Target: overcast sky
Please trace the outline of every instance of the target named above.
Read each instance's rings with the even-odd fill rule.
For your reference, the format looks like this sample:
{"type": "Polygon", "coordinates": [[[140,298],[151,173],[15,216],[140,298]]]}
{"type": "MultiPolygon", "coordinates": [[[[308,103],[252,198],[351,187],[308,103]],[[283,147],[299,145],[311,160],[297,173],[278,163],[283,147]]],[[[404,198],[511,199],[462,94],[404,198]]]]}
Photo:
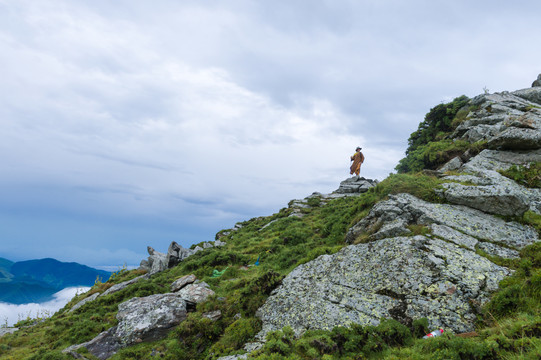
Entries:
{"type": "Polygon", "coordinates": [[[367,158],[360,175],[383,180],[403,156],[408,137],[431,107],[458,96],[527,88],[541,71],[541,50],[539,46],[541,1],[442,1],[328,0],[247,1],[37,0],[0,0],[0,242],[0,256],[14,261],[47,257],[94,266],[137,265],[146,255],[147,244],[163,252],[173,240],[184,246],[213,238],[215,233],[240,221],[276,212],[294,198],[302,198],[316,191],[329,193],[348,177],[349,157],[359,145],[367,158]]]}

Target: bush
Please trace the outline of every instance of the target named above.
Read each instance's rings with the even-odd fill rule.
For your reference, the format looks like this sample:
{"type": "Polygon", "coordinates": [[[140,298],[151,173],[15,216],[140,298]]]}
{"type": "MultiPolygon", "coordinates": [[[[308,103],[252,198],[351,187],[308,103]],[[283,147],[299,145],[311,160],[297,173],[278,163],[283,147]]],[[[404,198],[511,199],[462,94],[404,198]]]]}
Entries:
{"type": "MultiPolygon", "coordinates": [[[[406,151],[406,155],[409,154],[420,146],[436,140],[437,134],[441,138],[442,134],[451,132],[458,123],[453,121],[459,112],[469,103],[470,99],[463,95],[446,104],[440,104],[432,108],[425,116],[424,121],[420,123],[417,130],[411,134],[408,140],[408,147],[406,151]]],[[[461,111],[461,117],[465,117],[468,111],[465,109],[461,111]]]]}

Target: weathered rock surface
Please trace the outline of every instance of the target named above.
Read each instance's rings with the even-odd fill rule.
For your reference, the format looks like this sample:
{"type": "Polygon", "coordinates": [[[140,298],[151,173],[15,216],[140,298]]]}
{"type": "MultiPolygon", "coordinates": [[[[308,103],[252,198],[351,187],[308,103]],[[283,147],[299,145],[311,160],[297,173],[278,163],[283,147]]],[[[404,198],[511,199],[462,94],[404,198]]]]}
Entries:
{"type": "Polygon", "coordinates": [[[520,216],[529,209],[536,210],[537,204],[541,201],[541,197],[539,191],[526,188],[494,171],[488,170],[478,170],[475,175],[455,176],[449,176],[444,178],[448,180],[457,181],[442,184],[443,189],[438,193],[451,203],[465,205],[489,213],[510,216],[516,215],[520,216]],[[458,182],[463,182],[474,183],[465,185],[458,182]]]}
{"type": "Polygon", "coordinates": [[[333,194],[352,195],[357,195],[365,192],[372,187],[376,186],[378,182],[374,180],[368,179],[361,177],[355,176],[345,180],[341,182],[338,189],[333,192],[333,194]]]}
{"type": "Polygon", "coordinates": [[[534,162],[541,162],[541,149],[533,151],[499,151],[486,149],[473,158],[461,168],[461,170],[474,173],[480,170],[492,170],[496,171],[509,169],[512,165],[525,165],[534,162]]]}
{"type": "Polygon", "coordinates": [[[541,88],[537,87],[515,91],[511,93],[507,92],[480,95],[472,99],[472,104],[478,108],[467,115],[466,121],[459,125],[452,137],[474,142],[482,140],[487,141],[488,146],[493,149],[524,150],[533,150],[541,148],[541,88]]]}
{"type": "Polygon", "coordinates": [[[148,245],[147,250],[150,255],[147,260],[149,268],[148,270],[150,275],[163,271],[168,269],[168,265],[169,261],[167,255],[159,252],[154,249],[148,245]]]}
{"type": "Polygon", "coordinates": [[[200,303],[206,301],[208,297],[215,294],[213,290],[211,290],[208,284],[204,282],[197,282],[195,283],[189,284],[185,286],[177,292],[175,294],[180,297],[194,303],[200,303]]]}
{"type": "Polygon", "coordinates": [[[119,305],[119,310],[116,316],[119,322],[117,326],[113,327],[108,330],[101,333],[96,337],[88,342],[70,347],[64,350],[65,353],[72,353],[81,347],[86,347],[91,354],[102,360],[110,357],[120,349],[143,341],[152,341],[162,338],[172,327],[177,325],[186,318],[186,302],[181,298],[175,294],[159,294],[141,298],[133,298],[119,305]]]}
{"type": "Polygon", "coordinates": [[[263,330],[257,337],[262,338],[270,331],[290,325],[298,334],[307,329],[331,329],[336,326],[345,326],[355,323],[366,325],[377,325],[381,318],[394,318],[406,324],[416,318],[427,317],[431,327],[442,327],[457,332],[472,331],[476,312],[474,304],[483,304],[490,293],[496,289],[499,281],[511,272],[507,269],[496,265],[472,251],[442,240],[423,236],[388,238],[370,243],[349,246],[333,255],[324,255],[297,268],[287,276],[256,314],[263,320],[263,330]]]}
{"type": "Polygon", "coordinates": [[[137,277],[112,286],[104,292],[101,296],[105,296],[119,291],[125,288],[130,285],[142,280],[150,278],[148,277],[150,276],[146,274],[137,277]]]}
{"type": "Polygon", "coordinates": [[[69,311],[70,312],[72,312],[78,309],[88,302],[90,302],[96,299],[100,294],[101,293],[97,292],[83,299],[73,306],[69,311]]]}
{"type": "Polygon", "coordinates": [[[532,83],[532,87],[541,87],[541,74],[539,74],[536,80],[532,83]]]}
{"type": "Polygon", "coordinates": [[[170,288],[171,292],[175,292],[180,290],[187,285],[192,283],[196,281],[197,279],[195,275],[191,274],[190,275],[186,275],[174,281],[170,286],[170,288]]]}
{"type": "MultiPolygon", "coordinates": [[[[226,243],[217,239],[216,241],[204,242],[202,246],[197,246],[193,249],[186,249],[174,241],[170,244],[166,254],[158,252],[151,247],[147,247],[149,257],[141,261],[139,269],[148,271],[150,275],[160,272],[177,265],[182,261],[183,261],[190,256],[198,252],[208,248],[219,247],[224,246],[226,243]]],[[[221,232],[221,236],[225,235],[221,232]]]]}
{"type": "MultiPolygon", "coordinates": [[[[384,237],[379,234],[384,224],[400,221],[404,224],[417,224],[426,225],[435,224],[444,225],[462,233],[475,238],[480,241],[490,242],[502,245],[509,248],[520,249],[539,240],[535,229],[515,222],[507,222],[500,218],[495,217],[478,210],[459,205],[439,204],[430,203],[419,199],[409,194],[391,195],[389,200],[378,203],[374,206],[369,215],[351,228],[346,236],[346,240],[351,243],[361,234],[369,234],[368,239],[375,240],[384,237]]],[[[410,232],[404,225],[402,234],[410,232]]],[[[454,238],[448,238],[450,242],[454,238]]]]}

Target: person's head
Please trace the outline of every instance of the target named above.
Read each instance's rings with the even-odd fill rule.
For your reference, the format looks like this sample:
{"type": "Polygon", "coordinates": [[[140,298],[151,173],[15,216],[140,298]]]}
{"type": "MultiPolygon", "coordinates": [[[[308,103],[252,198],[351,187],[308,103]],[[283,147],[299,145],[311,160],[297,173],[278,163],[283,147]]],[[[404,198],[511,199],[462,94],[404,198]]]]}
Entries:
{"type": "Polygon", "coordinates": [[[357,147],[355,150],[355,151],[359,151],[363,149],[360,147],[357,147]]]}

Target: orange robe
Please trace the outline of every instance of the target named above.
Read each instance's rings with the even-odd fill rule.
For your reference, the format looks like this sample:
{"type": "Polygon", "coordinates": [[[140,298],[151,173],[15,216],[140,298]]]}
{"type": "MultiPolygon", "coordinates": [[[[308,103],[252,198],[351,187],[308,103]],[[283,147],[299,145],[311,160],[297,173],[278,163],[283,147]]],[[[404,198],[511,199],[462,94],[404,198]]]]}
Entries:
{"type": "Polygon", "coordinates": [[[353,163],[350,168],[350,174],[354,174],[359,175],[360,171],[361,164],[364,162],[364,156],[361,151],[357,152],[352,156],[351,155],[351,160],[353,160],[353,163]]]}

